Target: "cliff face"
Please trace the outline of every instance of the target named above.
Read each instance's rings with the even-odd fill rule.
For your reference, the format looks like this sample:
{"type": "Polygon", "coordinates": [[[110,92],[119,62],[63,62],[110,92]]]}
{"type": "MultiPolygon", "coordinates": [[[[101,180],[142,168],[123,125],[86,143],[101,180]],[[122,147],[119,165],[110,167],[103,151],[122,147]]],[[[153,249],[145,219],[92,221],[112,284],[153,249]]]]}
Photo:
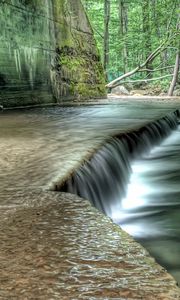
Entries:
{"type": "Polygon", "coordinates": [[[55,102],[59,102],[74,98],[95,97],[105,95],[103,72],[92,31],[81,3],[79,0],[6,0],[0,3],[0,26],[1,30],[0,39],[0,104],[6,107],[33,104],[55,102]]]}

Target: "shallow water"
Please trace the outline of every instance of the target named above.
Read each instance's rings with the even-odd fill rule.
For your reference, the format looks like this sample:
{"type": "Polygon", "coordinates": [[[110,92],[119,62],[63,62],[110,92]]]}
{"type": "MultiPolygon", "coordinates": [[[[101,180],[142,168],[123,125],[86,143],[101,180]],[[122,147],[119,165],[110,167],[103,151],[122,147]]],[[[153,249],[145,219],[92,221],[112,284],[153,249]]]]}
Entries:
{"type": "Polygon", "coordinates": [[[82,107],[65,107],[35,109],[16,111],[5,111],[0,114],[0,191],[11,188],[19,188],[23,187],[30,188],[48,188],[52,183],[52,181],[65,176],[81,162],[83,158],[89,155],[110,135],[135,128],[154,119],[166,114],[173,108],[164,105],[144,105],[145,109],[140,105],[131,103],[127,103],[119,105],[106,105],[82,107]]]}
{"type": "MultiPolygon", "coordinates": [[[[175,109],[173,105],[161,104],[151,104],[126,103],[118,105],[108,105],[81,107],[51,108],[6,112],[0,113],[0,209],[8,210],[13,209],[18,205],[20,201],[27,206],[31,207],[31,198],[24,203],[24,196],[28,191],[35,192],[39,190],[49,189],[54,181],[60,180],[79,165],[85,157],[89,155],[101,145],[109,136],[129,130],[133,130],[162,116],[175,109]],[[21,196],[13,197],[20,191],[21,196]]],[[[171,170],[167,164],[168,172],[167,179],[163,170],[155,177],[166,185],[166,190],[162,191],[158,190],[161,196],[158,196],[158,203],[155,208],[145,204],[142,207],[142,211],[135,208],[123,207],[117,212],[125,216],[121,225],[130,226],[135,228],[134,217],[137,222],[141,222],[141,226],[145,227],[144,223],[147,225],[146,229],[148,240],[155,242],[159,226],[151,227],[150,231],[148,221],[150,217],[144,218],[145,212],[150,213],[154,224],[162,223],[164,228],[168,227],[163,241],[168,243],[167,250],[173,241],[177,242],[173,244],[173,250],[177,253],[175,261],[177,265],[179,248],[175,248],[178,243],[178,220],[176,223],[176,230],[169,226],[171,223],[171,216],[178,214],[178,183],[179,179],[178,166],[177,162],[179,158],[174,158],[174,162],[175,169],[171,170]],[[172,178],[175,190],[167,184],[168,177],[172,178]],[[168,205],[159,205],[160,198],[162,204],[165,196],[168,201],[168,205]],[[170,234],[174,230],[175,237],[173,240],[170,234]],[[162,221],[164,214],[168,217],[162,221]],[[172,189],[174,194],[177,198],[172,197],[172,189]],[[138,215],[142,213],[142,218],[138,215]],[[149,240],[149,230],[151,238],[149,240]],[[128,214],[128,220],[126,214],[128,214]]],[[[154,174],[158,161],[158,170],[160,170],[159,164],[164,167],[164,162],[177,155],[180,145],[173,141],[173,150],[171,148],[158,158],[154,160],[149,155],[139,164],[144,166],[149,161],[152,168],[152,173],[142,173],[143,180],[143,184],[145,184],[146,177],[150,179],[148,186],[153,186],[157,181],[153,182],[154,174]]],[[[129,232],[137,238],[149,247],[145,235],[140,235],[129,232]]],[[[158,251],[163,244],[150,244],[158,247],[156,253],[152,250],[152,254],[158,258],[158,251]]],[[[173,270],[173,274],[178,273],[174,267],[169,269],[173,270]]],[[[16,233],[14,232],[13,239],[16,240],[16,233]]],[[[79,229],[81,231],[81,223],[79,229]]],[[[168,253],[166,257],[170,257],[168,253]]],[[[173,253],[173,260],[175,256],[173,253]]],[[[162,226],[160,232],[162,232],[162,226]]]]}
{"type": "Polygon", "coordinates": [[[159,146],[154,148],[138,160],[133,163],[132,168],[133,172],[131,176],[126,197],[121,200],[121,208],[118,212],[114,210],[112,216],[116,223],[119,223],[123,229],[133,236],[138,241],[148,249],[152,256],[172,274],[180,285],[180,127],[159,146]]]}

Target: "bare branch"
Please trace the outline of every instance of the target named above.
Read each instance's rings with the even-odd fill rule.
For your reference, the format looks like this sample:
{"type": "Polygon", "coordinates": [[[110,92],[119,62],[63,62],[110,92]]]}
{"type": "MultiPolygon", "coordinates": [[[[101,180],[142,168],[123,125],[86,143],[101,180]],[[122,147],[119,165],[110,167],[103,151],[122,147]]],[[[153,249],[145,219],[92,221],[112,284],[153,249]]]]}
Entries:
{"type": "Polygon", "coordinates": [[[143,68],[150,62],[151,62],[161,53],[166,50],[171,41],[180,33],[178,31],[174,33],[169,37],[168,35],[166,38],[160,45],[160,46],[155,49],[147,58],[146,60],[137,67],[131,71],[126,73],[122,75],[116,79],[107,84],[106,87],[111,88],[112,88],[119,85],[118,81],[119,82],[122,81],[124,79],[133,75],[137,72],[138,72],[143,68]]]}
{"type": "Polygon", "coordinates": [[[149,69],[141,69],[137,72],[148,72],[146,71],[151,72],[157,72],[161,70],[170,69],[174,68],[173,64],[172,66],[168,66],[154,69],[155,70],[149,69]]]}
{"type": "MultiPolygon", "coordinates": [[[[154,81],[162,79],[167,77],[171,77],[174,75],[172,74],[168,74],[160,77],[148,79],[134,80],[120,82],[122,83],[120,84],[133,83],[143,82],[148,83],[150,81],[154,81]]],[[[118,84],[117,84],[112,87],[114,88],[118,86],[120,85],[118,84]]]]}
{"type": "Polygon", "coordinates": [[[112,88],[116,85],[117,87],[118,83],[117,85],[116,83],[124,79],[125,78],[129,77],[133,75],[137,72],[139,72],[139,70],[145,67],[149,61],[151,61],[163,51],[165,50],[165,48],[161,49],[164,45],[165,43],[164,41],[160,46],[153,51],[146,60],[146,61],[141,64],[137,67],[131,71],[122,75],[116,79],[107,84],[106,87],[111,88],[112,88]]]}
{"type": "Polygon", "coordinates": [[[140,66],[137,67],[131,71],[127,73],[112,81],[108,84],[105,86],[111,88],[118,85],[120,84],[115,84],[125,78],[129,77],[136,73],[140,68],[140,66]]]}

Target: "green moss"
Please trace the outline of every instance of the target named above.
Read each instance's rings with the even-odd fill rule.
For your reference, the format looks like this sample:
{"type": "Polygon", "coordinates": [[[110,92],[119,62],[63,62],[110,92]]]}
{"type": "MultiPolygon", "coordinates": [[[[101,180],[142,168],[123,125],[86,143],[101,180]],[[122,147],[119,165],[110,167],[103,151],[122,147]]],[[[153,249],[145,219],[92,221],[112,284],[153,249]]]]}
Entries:
{"type": "Polygon", "coordinates": [[[103,68],[101,63],[100,61],[96,63],[95,64],[94,69],[95,67],[94,71],[97,77],[97,82],[104,84],[105,87],[106,84],[105,77],[103,68]]]}
{"type": "Polygon", "coordinates": [[[98,57],[90,55],[84,52],[82,54],[77,52],[77,50],[73,48],[64,47],[64,48],[59,49],[59,65],[60,71],[64,81],[69,82],[69,91],[70,95],[74,95],[77,98],[94,98],[102,96],[105,96],[106,92],[105,87],[105,81],[102,66],[100,62],[98,57]]]}
{"type": "Polygon", "coordinates": [[[60,59],[60,64],[61,62],[62,66],[66,66],[71,71],[77,72],[75,71],[77,71],[83,66],[84,62],[82,58],[78,57],[72,57],[67,55],[65,56],[61,56],[60,59]]]}
{"type": "Polygon", "coordinates": [[[92,32],[84,11],[80,0],[47,0],[45,5],[43,0],[16,0],[8,2],[4,1],[0,1],[0,20],[1,32],[0,55],[0,103],[7,107],[10,106],[44,103],[50,101],[52,96],[58,101],[64,101],[65,99],[97,97],[105,94],[105,83],[103,71],[100,61],[92,32]],[[16,5],[11,5],[12,2],[16,5]]]}
{"type": "Polygon", "coordinates": [[[76,97],[83,98],[96,98],[101,96],[105,96],[105,89],[103,84],[97,84],[92,86],[91,84],[83,83],[80,83],[76,84],[72,84],[71,86],[74,94],[78,96],[76,97]]]}
{"type": "MultiPolygon", "coordinates": [[[[57,37],[59,48],[59,55],[58,60],[59,62],[58,71],[61,76],[60,80],[64,82],[69,83],[69,93],[73,96],[86,98],[103,96],[106,94],[105,85],[105,78],[104,73],[97,49],[95,43],[93,36],[84,34],[83,32],[75,30],[68,24],[63,20],[62,24],[57,23],[58,31],[62,34],[57,37]]],[[[77,2],[74,7],[74,1],[67,1],[59,0],[58,2],[56,1],[56,10],[54,13],[58,21],[60,15],[62,16],[69,17],[69,10],[76,19],[78,15],[82,9],[82,7],[77,9],[77,2]],[[71,9],[68,9],[70,3],[71,9]]],[[[72,23],[74,21],[71,19],[72,23]]]]}

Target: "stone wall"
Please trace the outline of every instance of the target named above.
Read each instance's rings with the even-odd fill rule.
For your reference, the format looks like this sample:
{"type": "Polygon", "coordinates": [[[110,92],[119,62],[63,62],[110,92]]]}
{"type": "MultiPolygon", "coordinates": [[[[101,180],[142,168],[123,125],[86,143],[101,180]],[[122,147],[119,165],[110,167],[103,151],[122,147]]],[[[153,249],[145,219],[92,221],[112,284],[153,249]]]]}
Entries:
{"type": "Polygon", "coordinates": [[[80,0],[6,0],[0,2],[0,25],[1,29],[0,40],[0,105],[6,106],[4,107],[55,102],[59,102],[74,98],[78,99],[83,98],[100,96],[105,95],[103,71],[90,24],[89,23],[80,0]]]}

